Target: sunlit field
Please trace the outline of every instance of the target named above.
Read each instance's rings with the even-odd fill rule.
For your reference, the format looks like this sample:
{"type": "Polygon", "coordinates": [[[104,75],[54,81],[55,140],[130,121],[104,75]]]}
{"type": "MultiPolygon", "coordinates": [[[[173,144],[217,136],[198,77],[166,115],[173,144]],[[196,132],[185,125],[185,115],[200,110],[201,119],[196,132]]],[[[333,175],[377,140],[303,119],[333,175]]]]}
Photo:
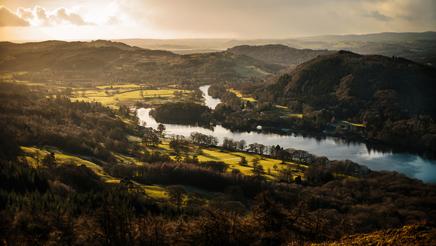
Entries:
{"type": "Polygon", "coordinates": [[[112,107],[117,107],[121,105],[131,105],[138,101],[156,101],[162,100],[164,101],[170,99],[175,98],[175,93],[181,93],[181,95],[185,95],[190,92],[186,90],[170,89],[142,89],[140,85],[130,84],[120,84],[122,85],[103,86],[99,86],[94,89],[80,89],[74,90],[71,100],[75,101],[96,102],[102,103],[104,105],[112,107]]]}
{"type": "Polygon", "coordinates": [[[41,163],[42,159],[47,155],[52,152],[54,153],[54,156],[58,164],[63,165],[68,164],[72,164],[78,166],[82,166],[82,165],[86,167],[92,171],[101,178],[104,182],[113,183],[118,183],[120,179],[115,179],[106,173],[101,166],[77,156],[72,155],[61,152],[55,149],[49,149],[49,150],[32,147],[20,147],[23,151],[24,156],[33,166],[38,167],[43,167],[41,163]]]}
{"type": "Polygon", "coordinates": [[[256,99],[252,97],[245,97],[245,96],[241,94],[241,92],[235,89],[231,88],[229,88],[228,91],[233,93],[234,94],[238,97],[245,101],[254,102],[256,102],[256,99]]]}
{"type": "MultiPolygon", "coordinates": [[[[271,179],[277,179],[278,171],[282,169],[291,169],[294,178],[298,176],[304,177],[304,171],[307,167],[307,166],[290,162],[283,162],[280,160],[270,158],[256,154],[246,152],[230,151],[219,148],[195,146],[192,150],[191,155],[197,155],[200,162],[217,161],[226,163],[228,166],[227,172],[232,172],[233,169],[238,169],[243,175],[253,175],[253,160],[258,159],[264,170],[267,177],[271,179]],[[245,157],[247,164],[246,166],[240,165],[241,157],[245,157]]],[[[166,140],[158,147],[168,153],[174,159],[175,157],[166,140]]]]}
{"type": "Polygon", "coordinates": [[[199,245],[216,246],[239,245],[312,245],[327,246],[350,245],[436,245],[436,0],[278,1],[258,0],[227,1],[205,0],[162,1],[144,0],[81,1],[61,0],[1,0],[0,8],[0,245],[123,245],[199,245]]]}

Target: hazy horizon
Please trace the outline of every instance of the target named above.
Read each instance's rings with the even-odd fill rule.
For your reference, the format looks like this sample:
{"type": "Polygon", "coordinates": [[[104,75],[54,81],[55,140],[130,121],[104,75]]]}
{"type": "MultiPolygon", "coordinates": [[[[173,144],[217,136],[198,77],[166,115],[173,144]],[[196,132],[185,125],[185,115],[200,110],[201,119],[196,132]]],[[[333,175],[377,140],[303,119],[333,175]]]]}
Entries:
{"type": "Polygon", "coordinates": [[[212,37],[206,38],[198,37],[200,38],[186,38],[182,37],[178,38],[153,38],[142,37],[109,38],[95,38],[73,39],[55,39],[57,38],[49,39],[42,38],[40,39],[18,39],[14,40],[4,39],[0,35],[0,41],[3,41],[19,43],[31,42],[52,41],[63,41],[70,42],[81,41],[86,42],[100,40],[105,40],[118,41],[122,42],[124,40],[144,40],[167,41],[184,40],[188,41],[191,40],[200,41],[204,40],[205,41],[209,40],[214,41],[229,41],[233,40],[238,41],[251,41],[274,40],[294,40],[302,39],[323,37],[334,36],[340,37],[341,36],[360,36],[382,34],[407,34],[405,33],[413,34],[432,33],[436,33],[436,30],[427,30],[429,31],[415,32],[382,32],[358,33],[336,34],[332,33],[330,34],[318,35],[298,36],[294,37],[272,38],[221,38],[217,37],[217,38],[212,37]]]}
{"type": "Polygon", "coordinates": [[[64,40],[129,39],[235,39],[239,40],[268,39],[287,39],[316,36],[333,35],[368,34],[384,32],[423,32],[436,30],[436,2],[429,0],[368,0],[356,1],[334,0],[325,1],[317,0],[311,1],[283,0],[261,1],[209,1],[189,0],[183,1],[131,0],[93,1],[13,0],[1,0],[0,5],[0,40],[17,41],[64,40]]]}

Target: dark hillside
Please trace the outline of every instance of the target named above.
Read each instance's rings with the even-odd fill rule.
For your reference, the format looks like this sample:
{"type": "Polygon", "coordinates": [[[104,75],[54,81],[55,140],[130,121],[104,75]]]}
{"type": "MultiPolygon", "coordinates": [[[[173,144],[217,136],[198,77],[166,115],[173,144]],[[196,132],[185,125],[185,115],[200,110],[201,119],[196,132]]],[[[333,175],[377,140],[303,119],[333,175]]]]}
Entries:
{"type": "Polygon", "coordinates": [[[397,108],[403,115],[432,114],[436,100],[434,96],[436,92],[436,70],[401,58],[390,58],[382,56],[364,56],[344,51],[330,55],[319,57],[299,66],[292,72],[287,80],[274,85],[270,88],[278,100],[299,100],[317,109],[336,107],[338,105],[349,109],[343,117],[354,116],[372,106],[380,105],[381,100],[391,98],[397,101],[397,108]]]}
{"type": "Polygon", "coordinates": [[[341,51],[334,54],[318,57],[299,66],[289,74],[283,76],[274,84],[257,93],[263,101],[272,101],[278,104],[290,106],[294,111],[303,113],[307,116],[319,115],[322,111],[324,124],[334,118],[367,124],[368,138],[397,143],[405,143],[415,141],[428,147],[435,146],[436,132],[434,121],[436,114],[436,72],[434,68],[416,63],[402,58],[373,55],[365,56],[345,51],[341,51]]]}
{"type": "Polygon", "coordinates": [[[331,54],[333,51],[323,50],[299,49],[292,48],[284,45],[275,44],[270,45],[254,46],[244,45],[238,46],[228,49],[228,52],[241,55],[245,55],[253,58],[258,60],[270,63],[290,66],[294,66],[314,58],[320,55],[331,54]]]}

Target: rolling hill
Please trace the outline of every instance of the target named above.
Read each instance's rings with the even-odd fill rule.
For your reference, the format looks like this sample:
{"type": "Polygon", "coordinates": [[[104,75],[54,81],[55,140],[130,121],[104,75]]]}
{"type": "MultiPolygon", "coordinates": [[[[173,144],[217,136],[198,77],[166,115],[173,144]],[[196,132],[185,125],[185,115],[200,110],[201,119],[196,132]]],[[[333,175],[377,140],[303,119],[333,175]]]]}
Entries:
{"type": "Polygon", "coordinates": [[[387,56],[397,56],[404,57],[413,61],[434,66],[436,63],[436,32],[407,32],[401,33],[387,32],[385,33],[378,33],[355,35],[331,35],[308,37],[291,40],[287,40],[284,44],[299,48],[325,49],[336,50],[347,50],[361,54],[377,54],[387,56]]]}
{"type": "Polygon", "coordinates": [[[99,40],[90,42],[74,42],[52,41],[18,44],[7,42],[0,43],[0,72],[28,72],[24,79],[36,79],[70,81],[121,81],[142,82],[146,81],[161,82],[177,82],[186,81],[206,83],[228,80],[245,80],[252,77],[262,77],[283,68],[279,65],[270,64],[242,55],[238,55],[228,52],[221,52],[201,54],[178,55],[168,51],[143,49],[116,42],[99,40]]]}
{"type": "Polygon", "coordinates": [[[289,74],[282,76],[272,85],[267,86],[258,92],[258,97],[262,100],[288,106],[295,111],[303,113],[308,116],[312,115],[317,121],[328,123],[333,118],[366,123],[367,138],[406,146],[408,142],[415,141],[415,145],[433,150],[436,142],[435,108],[436,102],[436,70],[432,67],[413,62],[402,58],[373,55],[361,55],[345,51],[340,51],[333,54],[318,57],[299,66],[289,74]]]}
{"type": "MultiPolygon", "coordinates": [[[[397,108],[402,113],[409,116],[420,114],[432,114],[436,102],[434,96],[436,92],[436,69],[401,58],[392,58],[374,55],[361,55],[345,51],[341,51],[330,55],[318,57],[299,66],[286,77],[282,77],[277,83],[268,88],[273,94],[272,100],[287,102],[298,100],[316,109],[329,108],[333,109],[340,105],[350,109],[344,113],[344,117],[352,116],[360,113],[371,106],[382,106],[379,100],[382,95],[389,96],[398,103],[397,108]]],[[[385,105],[394,107],[396,105],[385,105]]]]}
{"type": "Polygon", "coordinates": [[[258,60],[274,64],[289,66],[295,66],[318,56],[332,53],[332,51],[322,50],[301,49],[297,49],[293,48],[283,45],[275,44],[270,45],[252,46],[246,45],[238,46],[228,49],[228,52],[239,55],[245,55],[253,58],[258,60]]]}
{"type": "Polygon", "coordinates": [[[299,37],[287,39],[246,39],[242,40],[234,39],[167,39],[163,40],[155,39],[128,39],[116,40],[130,45],[148,49],[161,49],[170,51],[179,54],[185,54],[223,51],[236,46],[267,46],[271,44],[279,44],[299,49],[332,50],[347,50],[361,54],[376,54],[388,56],[397,56],[404,57],[413,61],[435,66],[436,62],[436,32],[401,32],[397,33],[391,32],[365,34],[333,35],[328,35],[304,37],[299,37]]]}

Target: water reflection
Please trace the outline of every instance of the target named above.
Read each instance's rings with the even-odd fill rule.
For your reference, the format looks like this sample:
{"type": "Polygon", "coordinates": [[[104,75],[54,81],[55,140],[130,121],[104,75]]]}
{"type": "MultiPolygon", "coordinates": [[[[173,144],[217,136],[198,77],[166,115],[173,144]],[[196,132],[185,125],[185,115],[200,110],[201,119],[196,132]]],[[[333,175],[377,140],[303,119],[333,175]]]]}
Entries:
{"type": "MultiPolygon", "coordinates": [[[[215,136],[222,144],[223,138],[230,138],[236,140],[245,140],[247,144],[256,143],[260,143],[269,146],[277,144],[285,148],[292,148],[304,150],[319,156],[325,156],[333,160],[343,160],[347,159],[366,166],[373,170],[380,170],[397,171],[405,174],[410,177],[416,178],[427,182],[436,183],[436,160],[428,160],[423,158],[418,155],[402,153],[395,153],[388,149],[376,150],[363,143],[352,142],[337,138],[332,137],[318,136],[314,137],[300,134],[282,135],[271,133],[247,132],[232,132],[218,124],[215,128],[207,129],[202,127],[171,124],[165,124],[166,128],[166,134],[189,136],[193,131],[215,136]]],[[[150,127],[156,128],[159,124],[154,118],[149,115],[150,109],[140,108],[137,113],[140,123],[150,127]]],[[[215,99],[208,95],[209,85],[198,88],[203,92],[206,105],[213,109],[220,103],[220,99],[215,99]]]]}
{"type": "MultiPolygon", "coordinates": [[[[424,159],[417,155],[400,153],[384,152],[374,150],[361,143],[353,143],[346,141],[338,140],[337,138],[327,137],[320,139],[310,137],[300,136],[295,134],[289,135],[270,134],[254,132],[233,132],[219,125],[210,130],[202,127],[171,124],[165,124],[166,128],[166,134],[188,136],[193,132],[199,132],[217,137],[221,144],[224,138],[231,138],[235,140],[240,140],[244,139],[248,144],[257,142],[266,145],[279,145],[285,148],[292,148],[305,150],[316,155],[325,156],[331,159],[343,160],[348,159],[368,167],[373,170],[382,170],[397,171],[418,179],[428,182],[436,183],[436,161],[424,159]]],[[[146,126],[156,128],[159,123],[149,115],[150,109],[141,108],[136,111],[141,124],[145,124],[146,126]]]]}

